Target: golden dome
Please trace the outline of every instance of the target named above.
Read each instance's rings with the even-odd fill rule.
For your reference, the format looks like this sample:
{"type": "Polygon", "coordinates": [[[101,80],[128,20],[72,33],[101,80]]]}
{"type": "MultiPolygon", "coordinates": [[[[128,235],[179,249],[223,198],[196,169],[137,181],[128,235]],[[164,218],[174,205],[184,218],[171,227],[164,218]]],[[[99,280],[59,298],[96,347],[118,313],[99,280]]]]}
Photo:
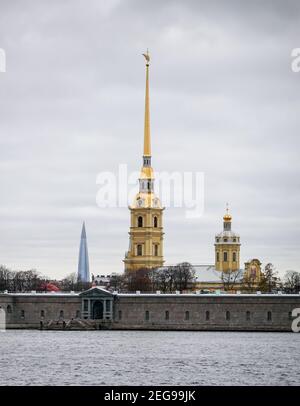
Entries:
{"type": "Polygon", "coordinates": [[[232,216],[230,214],[226,213],[223,217],[223,220],[226,221],[231,221],[232,220],[232,216]]]}
{"type": "Polygon", "coordinates": [[[229,214],[229,210],[228,203],[226,205],[226,213],[223,217],[223,220],[226,222],[230,222],[232,220],[232,216],[229,214]]]}

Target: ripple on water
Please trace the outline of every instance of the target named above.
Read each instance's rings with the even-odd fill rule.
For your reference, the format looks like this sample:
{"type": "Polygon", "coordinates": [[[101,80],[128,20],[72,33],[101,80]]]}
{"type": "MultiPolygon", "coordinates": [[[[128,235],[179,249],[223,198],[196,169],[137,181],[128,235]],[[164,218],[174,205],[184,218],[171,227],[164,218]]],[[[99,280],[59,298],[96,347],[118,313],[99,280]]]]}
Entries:
{"type": "Polygon", "coordinates": [[[300,335],[291,333],[191,332],[118,331],[72,332],[36,331],[7,331],[1,335],[0,376],[0,385],[180,385],[300,385],[300,366],[296,361],[300,356],[300,335]]]}

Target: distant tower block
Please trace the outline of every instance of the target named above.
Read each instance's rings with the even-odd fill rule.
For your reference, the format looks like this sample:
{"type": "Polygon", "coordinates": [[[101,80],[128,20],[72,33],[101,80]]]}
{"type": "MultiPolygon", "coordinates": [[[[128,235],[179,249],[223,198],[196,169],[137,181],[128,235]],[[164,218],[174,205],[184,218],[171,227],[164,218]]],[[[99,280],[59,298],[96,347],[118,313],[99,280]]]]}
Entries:
{"type": "Polygon", "coordinates": [[[150,126],[149,78],[149,65],[150,57],[147,51],[147,54],[143,54],[146,60],[146,80],[145,103],[144,136],[143,164],[141,170],[139,181],[139,191],[129,209],[131,214],[129,237],[129,249],[124,258],[125,267],[125,271],[135,271],[139,269],[151,269],[160,267],[164,264],[163,253],[163,208],[159,198],[155,195],[154,188],[154,173],[151,164],[151,149],[150,126]]]}
{"type": "Polygon", "coordinates": [[[89,262],[86,233],[85,227],[85,223],[83,223],[81,235],[78,266],[78,281],[85,282],[90,282],[89,263],[89,262]]]}
{"type": "Polygon", "coordinates": [[[240,269],[240,236],[231,230],[231,224],[232,216],[229,214],[228,205],[227,203],[226,213],[223,218],[223,231],[215,236],[215,266],[216,270],[223,272],[230,271],[235,271],[240,269]]]}

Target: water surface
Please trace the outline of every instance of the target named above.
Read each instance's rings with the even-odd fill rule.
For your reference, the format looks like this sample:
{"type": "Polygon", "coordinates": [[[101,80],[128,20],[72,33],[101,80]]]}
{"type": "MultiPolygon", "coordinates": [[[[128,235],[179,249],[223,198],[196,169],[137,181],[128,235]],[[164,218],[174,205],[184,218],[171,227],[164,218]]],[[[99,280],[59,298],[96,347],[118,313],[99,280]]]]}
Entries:
{"type": "Polygon", "coordinates": [[[144,331],[45,331],[9,330],[0,334],[0,385],[217,385],[300,385],[300,334],[290,333],[212,332],[182,332],[144,331]]]}

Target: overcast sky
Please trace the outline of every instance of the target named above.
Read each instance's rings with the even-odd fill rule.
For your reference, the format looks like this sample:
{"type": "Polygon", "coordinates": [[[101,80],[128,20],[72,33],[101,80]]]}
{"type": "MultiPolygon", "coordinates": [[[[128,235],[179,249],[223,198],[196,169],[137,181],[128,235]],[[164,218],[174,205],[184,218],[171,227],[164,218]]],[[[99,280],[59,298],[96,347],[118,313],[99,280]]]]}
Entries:
{"type": "Polygon", "coordinates": [[[129,213],[127,208],[99,209],[96,204],[97,174],[102,171],[117,171],[119,163],[127,163],[130,170],[140,170],[142,154],[145,68],[142,54],[148,46],[151,54],[150,86],[153,165],[156,171],[201,171],[205,177],[205,214],[197,219],[186,219],[184,208],[166,209],[164,213],[165,241],[165,259],[167,263],[186,261],[198,263],[214,263],[214,235],[222,230],[222,217],[228,200],[233,218],[233,229],[241,235],[241,259],[258,258],[264,263],[272,262],[280,272],[290,269],[300,270],[300,230],[299,211],[300,189],[299,137],[300,119],[300,74],[291,70],[291,50],[300,47],[300,1],[132,1],[128,0],[12,1],[0,0],[0,48],[5,49],[7,60],[6,73],[0,73],[0,262],[14,269],[34,268],[46,275],[59,278],[77,270],[79,242],[82,220],[86,221],[91,273],[104,274],[123,271],[122,259],[128,247],[129,213]]]}

